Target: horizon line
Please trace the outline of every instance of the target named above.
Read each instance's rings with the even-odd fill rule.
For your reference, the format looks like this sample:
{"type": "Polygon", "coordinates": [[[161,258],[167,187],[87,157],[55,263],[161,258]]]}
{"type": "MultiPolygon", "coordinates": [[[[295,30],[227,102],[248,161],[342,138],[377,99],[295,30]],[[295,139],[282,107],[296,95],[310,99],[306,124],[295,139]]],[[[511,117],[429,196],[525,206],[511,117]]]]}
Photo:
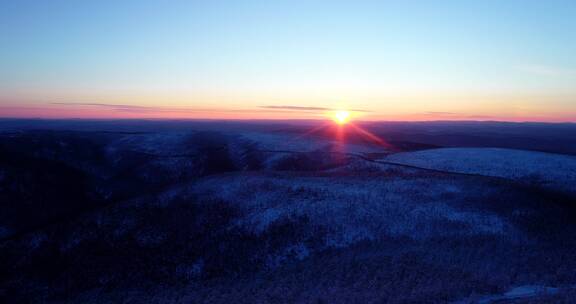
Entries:
{"type": "MultiPolygon", "coordinates": [[[[301,122],[307,121],[312,122],[329,121],[330,119],[295,118],[283,119],[265,119],[257,118],[253,119],[245,118],[172,118],[174,119],[166,118],[97,118],[73,117],[67,118],[45,117],[4,117],[0,116],[0,120],[19,120],[56,121],[134,121],[145,121],[188,122],[225,122],[229,121],[236,122],[240,122],[244,121],[249,122],[254,122],[258,121],[265,122],[292,122],[290,121],[301,122]]],[[[528,123],[541,124],[576,124],[576,121],[536,121],[522,120],[518,121],[504,120],[464,120],[460,119],[452,120],[362,120],[358,119],[354,122],[361,123],[427,123],[442,122],[465,123],[469,122],[486,123],[511,123],[524,124],[528,123]]]]}

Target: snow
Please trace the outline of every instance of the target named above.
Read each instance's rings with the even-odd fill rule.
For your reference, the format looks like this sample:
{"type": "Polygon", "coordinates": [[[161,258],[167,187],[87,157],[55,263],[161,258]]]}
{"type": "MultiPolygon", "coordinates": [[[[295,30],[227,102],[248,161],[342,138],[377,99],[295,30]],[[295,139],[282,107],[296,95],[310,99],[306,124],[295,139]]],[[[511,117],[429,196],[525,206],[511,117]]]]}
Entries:
{"type": "Polygon", "coordinates": [[[470,299],[459,301],[453,302],[453,304],[475,303],[482,304],[501,303],[515,300],[524,299],[535,298],[548,295],[553,295],[557,294],[560,290],[560,288],[543,286],[535,285],[527,285],[523,286],[518,286],[511,289],[503,294],[488,295],[482,296],[476,299],[470,299]]]}
{"type": "Polygon", "coordinates": [[[393,154],[385,158],[386,161],[432,169],[443,170],[453,172],[478,174],[482,175],[506,178],[531,184],[535,184],[552,189],[572,193],[576,193],[576,157],[572,156],[539,152],[496,148],[442,148],[422,151],[393,154]]]}
{"type": "Polygon", "coordinates": [[[241,135],[243,139],[249,140],[258,143],[259,149],[266,150],[279,150],[301,152],[324,151],[326,152],[335,151],[337,146],[341,146],[342,150],[339,152],[348,153],[358,153],[381,152],[383,151],[383,147],[366,145],[347,143],[343,146],[335,140],[325,138],[311,135],[305,136],[290,134],[280,134],[257,132],[243,132],[241,135]]]}
{"type": "Polygon", "coordinates": [[[522,286],[516,287],[505,293],[504,296],[510,299],[515,298],[528,297],[540,294],[553,294],[558,292],[558,288],[539,286],[535,286],[529,285],[531,286],[522,286]]]}
{"type": "Polygon", "coordinates": [[[298,243],[293,245],[288,246],[282,249],[279,253],[267,256],[265,263],[267,268],[273,269],[279,267],[287,261],[291,259],[302,260],[306,258],[310,255],[310,252],[306,245],[302,243],[298,243]]]}
{"type": "Polygon", "coordinates": [[[404,179],[400,178],[362,178],[305,177],[292,178],[288,176],[247,174],[234,176],[209,178],[192,186],[192,193],[214,197],[239,207],[242,211],[230,229],[240,229],[258,235],[266,232],[270,226],[281,220],[307,218],[311,224],[317,227],[330,227],[326,242],[327,247],[344,247],[366,240],[373,240],[385,235],[406,237],[418,239],[442,235],[472,234],[487,235],[513,233],[513,228],[496,214],[458,209],[460,197],[446,195],[467,186],[450,179],[430,180],[423,178],[404,179]],[[451,229],[451,223],[458,223],[458,229],[451,229]],[[423,190],[415,192],[414,188],[423,190]]]}
{"type": "Polygon", "coordinates": [[[113,152],[117,150],[128,150],[154,154],[166,155],[190,153],[190,147],[187,141],[192,132],[184,132],[182,133],[164,133],[144,134],[134,135],[134,134],[123,136],[118,140],[110,144],[107,148],[109,152],[113,152]]]}

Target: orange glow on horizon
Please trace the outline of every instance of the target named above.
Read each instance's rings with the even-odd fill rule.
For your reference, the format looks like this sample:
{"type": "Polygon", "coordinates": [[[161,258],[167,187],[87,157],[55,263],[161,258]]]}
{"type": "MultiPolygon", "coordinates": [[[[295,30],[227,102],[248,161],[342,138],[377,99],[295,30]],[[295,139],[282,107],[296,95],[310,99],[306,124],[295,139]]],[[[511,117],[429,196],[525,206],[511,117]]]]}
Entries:
{"type": "MultiPolygon", "coordinates": [[[[485,121],[534,122],[576,122],[576,113],[573,109],[574,105],[567,102],[561,108],[555,109],[543,108],[533,103],[531,107],[526,106],[522,108],[513,106],[516,99],[507,102],[503,100],[482,106],[452,108],[445,106],[434,112],[435,108],[413,103],[409,100],[403,100],[399,105],[411,105],[408,109],[394,104],[385,107],[380,104],[373,104],[358,105],[361,110],[346,110],[336,111],[310,110],[301,104],[297,106],[260,106],[263,102],[227,104],[218,102],[216,106],[207,103],[189,102],[191,103],[175,102],[161,105],[151,102],[132,102],[106,100],[83,103],[67,102],[65,98],[63,102],[30,102],[19,100],[9,101],[0,97],[0,117],[5,118],[87,119],[202,119],[247,120],[257,119],[328,120],[328,124],[336,124],[348,127],[350,123],[357,121],[462,121],[466,120],[485,121]]],[[[330,104],[325,107],[330,108],[330,104]]]]}

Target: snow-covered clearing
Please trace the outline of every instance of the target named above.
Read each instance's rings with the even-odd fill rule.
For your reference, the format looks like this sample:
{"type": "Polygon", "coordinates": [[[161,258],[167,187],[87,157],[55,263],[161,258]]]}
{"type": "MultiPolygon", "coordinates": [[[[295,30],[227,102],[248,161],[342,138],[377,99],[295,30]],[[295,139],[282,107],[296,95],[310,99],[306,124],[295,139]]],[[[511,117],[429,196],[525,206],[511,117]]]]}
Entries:
{"type": "Polygon", "coordinates": [[[385,158],[386,161],[432,169],[442,170],[461,173],[468,173],[507,178],[541,186],[551,189],[565,192],[576,193],[576,157],[565,155],[519,150],[495,148],[443,148],[428,150],[393,154],[385,158]]]}

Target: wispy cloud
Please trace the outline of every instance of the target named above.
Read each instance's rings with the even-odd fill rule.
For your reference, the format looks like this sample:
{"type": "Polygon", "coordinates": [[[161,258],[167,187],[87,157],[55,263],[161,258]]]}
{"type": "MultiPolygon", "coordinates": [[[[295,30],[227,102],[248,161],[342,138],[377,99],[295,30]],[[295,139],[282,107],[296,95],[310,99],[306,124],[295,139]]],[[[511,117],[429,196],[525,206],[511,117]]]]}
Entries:
{"type": "Polygon", "coordinates": [[[93,103],[83,103],[61,102],[54,102],[50,104],[56,105],[73,106],[83,106],[98,107],[105,108],[117,111],[128,112],[145,112],[158,111],[160,108],[152,107],[141,106],[129,105],[115,104],[93,103]]]}
{"type": "Polygon", "coordinates": [[[332,110],[332,109],[324,107],[315,107],[295,106],[260,106],[260,108],[273,109],[279,109],[292,110],[311,111],[325,111],[332,110]]]}
{"type": "MultiPolygon", "coordinates": [[[[296,106],[282,105],[284,106],[267,105],[269,106],[260,106],[260,108],[269,109],[287,110],[296,111],[315,111],[313,112],[320,111],[335,111],[339,109],[324,107],[316,107],[296,106]]],[[[360,109],[348,109],[348,111],[357,112],[369,112],[371,111],[360,109]]]]}
{"type": "Polygon", "coordinates": [[[423,113],[426,115],[459,115],[458,113],[450,112],[434,111],[428,111],[423,113]]]}
{"type": "MultiPolygon", "coordinates": [[[[234,109],[212,108],[194,108],[176,107],[154,106],[144,106],[120,104],[114,104],[90,102],[53,102],[49,104],[74,107],[91,107],[104,108],[112,111],[147,114],[164,113],[188,113],[192,114],[197,113],[263,113],[281,113],[307,111],[315,112],[333,110],[333,109],[321,107],[308,107],[286,106],[263,106],[251,109],[234,109]]],[[[363,110],[351,110],[349,111],[364,112],[368,112],[363,110]]]]}

